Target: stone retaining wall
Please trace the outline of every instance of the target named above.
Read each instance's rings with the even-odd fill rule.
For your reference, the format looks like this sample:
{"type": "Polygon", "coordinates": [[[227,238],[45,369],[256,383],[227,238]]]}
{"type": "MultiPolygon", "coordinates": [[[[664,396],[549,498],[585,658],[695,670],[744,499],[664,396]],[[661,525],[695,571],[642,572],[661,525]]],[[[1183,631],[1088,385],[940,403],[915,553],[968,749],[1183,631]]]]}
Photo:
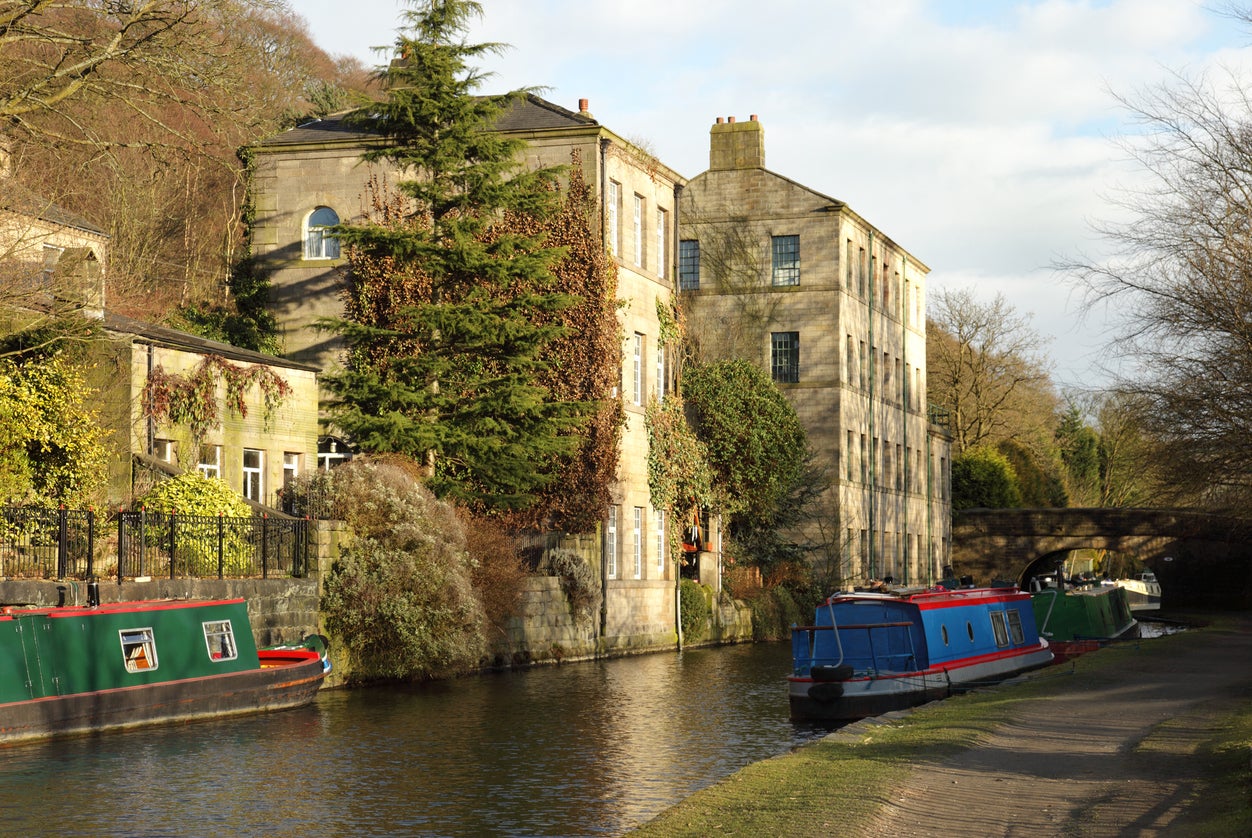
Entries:
{"type": "MultiPolygon", "coordinates": [[[[99,583],[101,603],[150,599],[219,599],[242,598],[246,600],[255,640],[259,646],[297,642],[307,634],[319,632],[317,581],[313,579],[282,578],[278,579],[158,579],[140,582],[103,581],[99,583]]],[[[0,580],[0,605],[56,606],[63,598],[66,604],[85,604],[88,598],[87,583],[80,581],[0,580]]]]}

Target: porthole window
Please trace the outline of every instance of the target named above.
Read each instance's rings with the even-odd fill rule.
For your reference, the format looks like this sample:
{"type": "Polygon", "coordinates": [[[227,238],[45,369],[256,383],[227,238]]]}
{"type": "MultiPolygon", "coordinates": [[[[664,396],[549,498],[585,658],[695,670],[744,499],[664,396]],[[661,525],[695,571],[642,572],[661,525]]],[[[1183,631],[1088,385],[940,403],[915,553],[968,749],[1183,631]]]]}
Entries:
{"type": "Polygon", "coordinates": [[[340,249],[338,240],[327,233],[327,229],[340,223],[340,219],[337,213],[329,207],[322,206],[317,208],[306,218],[304,234],[304,259],[309,260],[340,258],[340,249]]]}
{"type": "Polygon", "coordinates": [[[945,646],[949,646],[949,638],[948,631],[945,625],[941,625],[941,631],[942,639],[945,646]]]}
{"type": "Polygon", "coordinates": [[[973,628],[971,623],[967,621],[967,631],[970,642],[974,642],[975,636],[973,628]]]}

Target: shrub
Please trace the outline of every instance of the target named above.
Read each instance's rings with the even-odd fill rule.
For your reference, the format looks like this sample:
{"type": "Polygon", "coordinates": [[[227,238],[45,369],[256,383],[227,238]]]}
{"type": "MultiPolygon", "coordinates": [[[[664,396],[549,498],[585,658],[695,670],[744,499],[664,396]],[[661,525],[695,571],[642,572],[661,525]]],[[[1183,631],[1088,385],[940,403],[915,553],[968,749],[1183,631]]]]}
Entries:
{"type": "MultiPolygon", "coordinates": [[[[223,572],[230,575],[244,575],[253,570],[253,550],[247,538],[238,528],[230,527],[219,530],[218,523],[211,519],[219,517],[252,518],[252,508],[221,479],[205,477],[198,472],[188,472],[155,484],[150,490],[135,501],[135,505],[154,512],[194,516],[200,519],[179,523],[177,558],[180,566],[200,574],[213,574],[217,571],[219,539],[223,572]]],[[[168,547],[168,530],[164,526],[149,525],[143,535],[147,543],[159,549],[168,547]]]]}
{"type": "Polygon", "coordinates": [[[438,500],[412,476],[413,469],[395,462],[375,463],[359,458],[334,470],[333,488],[337,504],[356,537],[333,564],[325,580],[322,605],[327,627],[345,646],[353,662],[352,680],[435,678],[477,665],[485,650],[483,609],[470,582],[473,570],[461,521],[451,506],[438,500]]]}
{"type": "Polygon", "coordinates": [[[680,583],[680,600],[681,622],[684,639],[688,641],[698,641],[706,636],[710,627],[712,613],[710,605],[711,590],[690,579],[683,578],[680,583]]]}
{"type": "Polygon", "coordinates": [[[558,577],[572,615],[576,621],[583,622],[593,619],[600,606],[601,595],[596,574],[589,563],[573,550],[558,548],[548,552],[541,563],[540,571],[558,577]]]}
{"type": "Polygon", "coordinates": [[[472,561],[471,581],[482,605],[486,620],[496,634],[504,636],[509,620],[520,612],[523,581],[528,575],[515,543],[493,519],[474,516],[467,512],[462,512],[462,523],[466,536],[467,548],[472,561]]]}

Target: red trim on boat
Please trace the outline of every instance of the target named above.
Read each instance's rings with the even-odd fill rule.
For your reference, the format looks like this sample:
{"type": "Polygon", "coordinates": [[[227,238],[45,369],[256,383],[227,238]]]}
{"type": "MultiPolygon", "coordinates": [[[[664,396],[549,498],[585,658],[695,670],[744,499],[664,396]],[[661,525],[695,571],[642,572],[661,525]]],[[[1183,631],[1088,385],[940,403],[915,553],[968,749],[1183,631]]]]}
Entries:
{"type": "MultiPolygon", "coordinates": [[[[955,661],[930,667],[926,670],[920,670],[905,672],[894,672],[880,675],[846,678],[846,682],[861,682],[915,677],[941,674],[964,669],[975,665],[1033,654],[1051,647],[1041,644],[1036,646],[1023,647],[976,656],[961,658],[955,661]]],[[[787,679],[797,682],[813,682],[811,676],[790,675],[787,679]]]]}

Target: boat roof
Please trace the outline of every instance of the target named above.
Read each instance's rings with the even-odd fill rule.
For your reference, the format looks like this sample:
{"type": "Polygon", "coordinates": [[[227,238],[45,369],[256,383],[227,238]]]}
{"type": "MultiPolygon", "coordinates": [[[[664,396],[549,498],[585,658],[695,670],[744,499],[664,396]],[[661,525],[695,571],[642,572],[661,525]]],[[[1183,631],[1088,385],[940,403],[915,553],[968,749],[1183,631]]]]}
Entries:
{"type": "Polygon", "coordinates": [[[36,615],[45,615],[51,617],[65,617],[133,613],[240,604],[246,601],[242,598],[206,600],[171,599],[126,601],[110,603],[103,603],[97,606],[79,605],[53,606],[5,606],[0,609],[0,620],[36,615]]]}
{"type": "Polygon", "coordinates": [[[1030,596],[1015,586],[963,588],[948,589],[941,586],[930,588],[915,588],[885,591],[857,591],[836,593],[827,600],[831,603],[884,602],[897,602],[913,604],[923,607],[946,607],[970,604],[976,601],[998,601],[1024,599],[1030,596]]]}

